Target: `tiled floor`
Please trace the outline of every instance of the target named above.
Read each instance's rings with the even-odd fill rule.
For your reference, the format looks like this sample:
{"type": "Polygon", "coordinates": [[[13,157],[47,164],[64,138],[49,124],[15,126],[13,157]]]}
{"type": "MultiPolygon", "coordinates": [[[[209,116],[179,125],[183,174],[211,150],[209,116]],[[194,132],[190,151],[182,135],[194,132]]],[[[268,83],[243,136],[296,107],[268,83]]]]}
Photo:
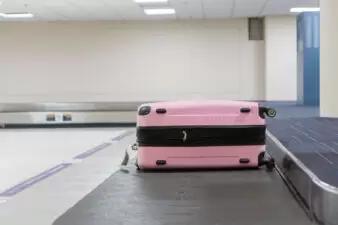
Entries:
{"type": "Polygon", "coordinates": [[[117,130],[107,129],[103,130],[87,129],[83,130],[79,129],[47,129],[29,130],[25,129],[23,130],[6,130],[0,132],[0,175],[1,179],[0,186],[0,193],[6,189],[22,181],[34,176],[59,164],[65,162],[71,162],[74,157],[107,141],[121,134],[124,130],[117,130]]]}
{"type": "MultiPolygon", "coordinates": [[[[36,175],[40,173],[45,169],[61,161],[71,162],[71,166],[37,183],[12,196],[6,197],[0,197],[0,224],[13,225],[50,225],[59,216],[75,204],[100,184],[112,174],[118,170],[126,149],[135,139],[134,135],[128,135],[123,138],[116,138],[116,136],[122,135],[135,129],[99,129],[79,130],[73,129],[48,131],[35,130],[30,133],[26,130],[15,133],[15,130],[11,130],[12,134],[7,133],[2,135],[7,135],[7,146],[6,150],[1,149],[8,158],[18,158],[22,163],[13,165],[9,163],[6,168],[11,167],[8,171],[7,177],[16,176],[16,178],[7,182],[6,185],[2,184],[3,189],[9,188],[18,181],[23,181],[28,177],[36,175]],[[103,144],[102,141],[110,144],[98,151],[92,151],[93,147],[103,144]],[[90,153],[88,157],[80,159],[73,159],[78,155],[85,152],[90,153]],[[13,148],[14,138],[10,141],[13,134],[17,140],[22,140],[22,143],[16,143],[17,149],[13,148]],[[34,143],[33,138],[38,138],[34,143]],[[8,150],[12,146],[12,151],[8,150]],[[24,177],[22,171],[26,173],[24,177]],[[40,161],[45,162],[40,164],[40,161]]],[[[5,163],[10,160],[5,160],[1,163],[5,163]]]]}

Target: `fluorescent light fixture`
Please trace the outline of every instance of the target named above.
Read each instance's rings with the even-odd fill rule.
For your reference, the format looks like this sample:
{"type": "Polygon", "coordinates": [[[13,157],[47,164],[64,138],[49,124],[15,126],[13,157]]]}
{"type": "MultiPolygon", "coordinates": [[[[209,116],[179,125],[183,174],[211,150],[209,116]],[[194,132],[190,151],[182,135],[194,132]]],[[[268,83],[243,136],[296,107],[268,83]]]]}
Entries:
{"type": "Polygon", "coordinates": [[[34,15],[29,13],[0,13],[0,16],[4,18],[12,19],[23,18],[30,18],[34,17],[34,15]]]}
{"type": "Polygon", "coordinates": [[[291,7],[290,12],[300,13],[305,12],[316,12],[320,11],[320,8],[318,7],[298,7],[294,8],[292,8],[291,7]]]}
{"type": "Polygon", "coordinates": [[[176,13],[175,9],[170,8],[167,8],[163,9],[146,9],[144,10],[145,14],[150,15],[169,15],[174,14],[176,13]]]}
{"type": "Polygon", "coordinates": [[[169,1],[167,0],[134,0],[135,3],[140,4],[146,4],[161,3],[166,3],[169,1]]]}

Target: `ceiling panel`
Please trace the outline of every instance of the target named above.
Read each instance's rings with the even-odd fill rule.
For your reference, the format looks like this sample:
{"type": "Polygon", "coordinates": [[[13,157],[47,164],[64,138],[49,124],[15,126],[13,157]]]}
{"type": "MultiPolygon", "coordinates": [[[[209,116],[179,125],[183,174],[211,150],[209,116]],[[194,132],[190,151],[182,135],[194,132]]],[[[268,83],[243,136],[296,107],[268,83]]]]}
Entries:
{"type": "Polygon", "coordinates": [[[319,6],[319,0],[295,0],[295,4],[298,6],[311,7],[315,7],[319,6]]]}
{"type": "Polygon", "coordinates": [[[117,10],[120,15],[122,19],[126,20],[130,19],[131,20],[143,20],[147,17],[146,16],[143,11],[142,8],[135,6],[126,6],[122,7],[113,8],[115,9],[113,10],[117,10]]]}
{"type": "Polygon", "coordinates": [[[172,2],[171,5],[171,6],[175,8],[177,14],[177,18],[180,19],[203,19],[204,17],[204,12],[202,2],[201,0],[191,0],[183,1],[179,0],[181,1],[172,2]]]}
{"type": "Polygon", "coordinates": [[[289,15],[289,8],[299,6],[319,6],[319,0],[169,0],[169,4],[162,7],[173,7],[177,11],[176,15],[162,16],[148,16],[144,14],[143,7],[137,4],[132,0],[0,0],[3,4],[0,7],[0,12],[4,13],[17,12],[33,12],[37,17],[33,19],[44,20],[98,20],[102,19],[107,20],[148,20],[171,19],[218,19],[233,17],[245,17],[271,15],[289,15]]]}
{"type": "Polygon", "coordinates": [[[100,0],[103,1],[105,4],[118,7],[134,7],[139,6],[135,4],[133,0],[100,0]]]}
{"type": "Polygon", "coordinates": [[[263,16],[274,15],[279,15],[289,11],[292,6],[293,8],[293,5],[296,5],[291,1],[295,2],[295,0],[290,1],[290,0],[282,2],[273,0],[272,0],[268,2],[267,3],[262,11],[261,15],[263,16]]]}
{"type": "Polygon", "coordinates": [[[265,5],[269,0],[236,0],[233,14],[234,17],[247,17],[245,16],[252,17],[259,16],[265,5]]]}
{"type": "Polygon", "coordinates": [[[319,7],[319,0],[287,0],[283,1],[277,0],[272,0],[268,1],[262,12],[262,16],[277,15],[281,15],[290,14],[289,11],[292,7],[319,7]]]}
{"type": "Polygon", "coordinates": [[[100,6],[103,7],[107,4],[102,0],[80,0],[82,1],[74,0],[68,0],[69,2],[69,4],[75,5],[75,6],[83,8],[100,7],[100,6]]]}
{"type": "Polygon", "coordinates": [[[227,18],[231,17],[235,4],[234,5],[235,1],[233,0],[205,0],[204,3],[204,9],[206,18],[211,18],[209,19],[218,18],[227,18]]]}

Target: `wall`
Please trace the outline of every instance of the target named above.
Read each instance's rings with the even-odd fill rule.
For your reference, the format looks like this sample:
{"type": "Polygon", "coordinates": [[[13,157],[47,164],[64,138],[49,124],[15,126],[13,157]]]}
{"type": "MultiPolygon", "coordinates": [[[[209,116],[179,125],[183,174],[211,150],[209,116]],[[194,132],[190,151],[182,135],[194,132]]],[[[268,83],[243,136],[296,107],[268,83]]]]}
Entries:
{"type": "Polygon", "coordinates": [[[248,41],[247,19],[203,21],[110,22],[1,23],[0,24],[0,79],[2,86],[0,90],[0,102],[81,102],[104,101],[141,101],[203,98],[249,100],[296,100],[297,96],[296,85],[297,81],[296,34],[296,17],[266,17],[265,41],[248,41]]]}
{"type": "Polygon", "coordinates": [[[296,17],[292,16],[271,16],[266,18],[265,23],[265,73],[266,77],[265,81],[266,93],[266,100],[275,101],[275,100],[282,101],[297,101],[297,40],[296,17]]]}
{"type": "Polygon", "coordinates": [[[264,99],[264,41],[248,41],[247,19],[237,19],[235,20],[214,21],[126,22],[78,22],[64,23],[60,22],[50,23],[0,23],[0,66],[1,70],[0,77],[1,84],[0,95],[0,102],[73,102],[108,101],[137,101],[203,98],[257,100],[264,99]]]}

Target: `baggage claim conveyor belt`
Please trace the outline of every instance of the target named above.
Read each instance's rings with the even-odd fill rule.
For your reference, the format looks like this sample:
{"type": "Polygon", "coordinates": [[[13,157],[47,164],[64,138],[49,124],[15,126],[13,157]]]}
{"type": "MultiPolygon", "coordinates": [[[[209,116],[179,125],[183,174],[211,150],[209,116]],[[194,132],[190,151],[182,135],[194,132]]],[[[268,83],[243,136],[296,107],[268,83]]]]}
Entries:
{"type": "MultiPolygon", "coordinates": [[[[129,162],[129,173],[118,171],[109,178],[55,221],[52,225],[186,225],[283,225],[292,224],[303,225],[316,224],[310,218],[302,204],[288,187],[277,170],[268,173],[264,168],[257,170],[178,171],[162,172],[140,172],[136,170],[134,159],[129,162]]],[[[268,136],[267,145],[267,151],[278,151],[272,140],[268,136]]]]}

